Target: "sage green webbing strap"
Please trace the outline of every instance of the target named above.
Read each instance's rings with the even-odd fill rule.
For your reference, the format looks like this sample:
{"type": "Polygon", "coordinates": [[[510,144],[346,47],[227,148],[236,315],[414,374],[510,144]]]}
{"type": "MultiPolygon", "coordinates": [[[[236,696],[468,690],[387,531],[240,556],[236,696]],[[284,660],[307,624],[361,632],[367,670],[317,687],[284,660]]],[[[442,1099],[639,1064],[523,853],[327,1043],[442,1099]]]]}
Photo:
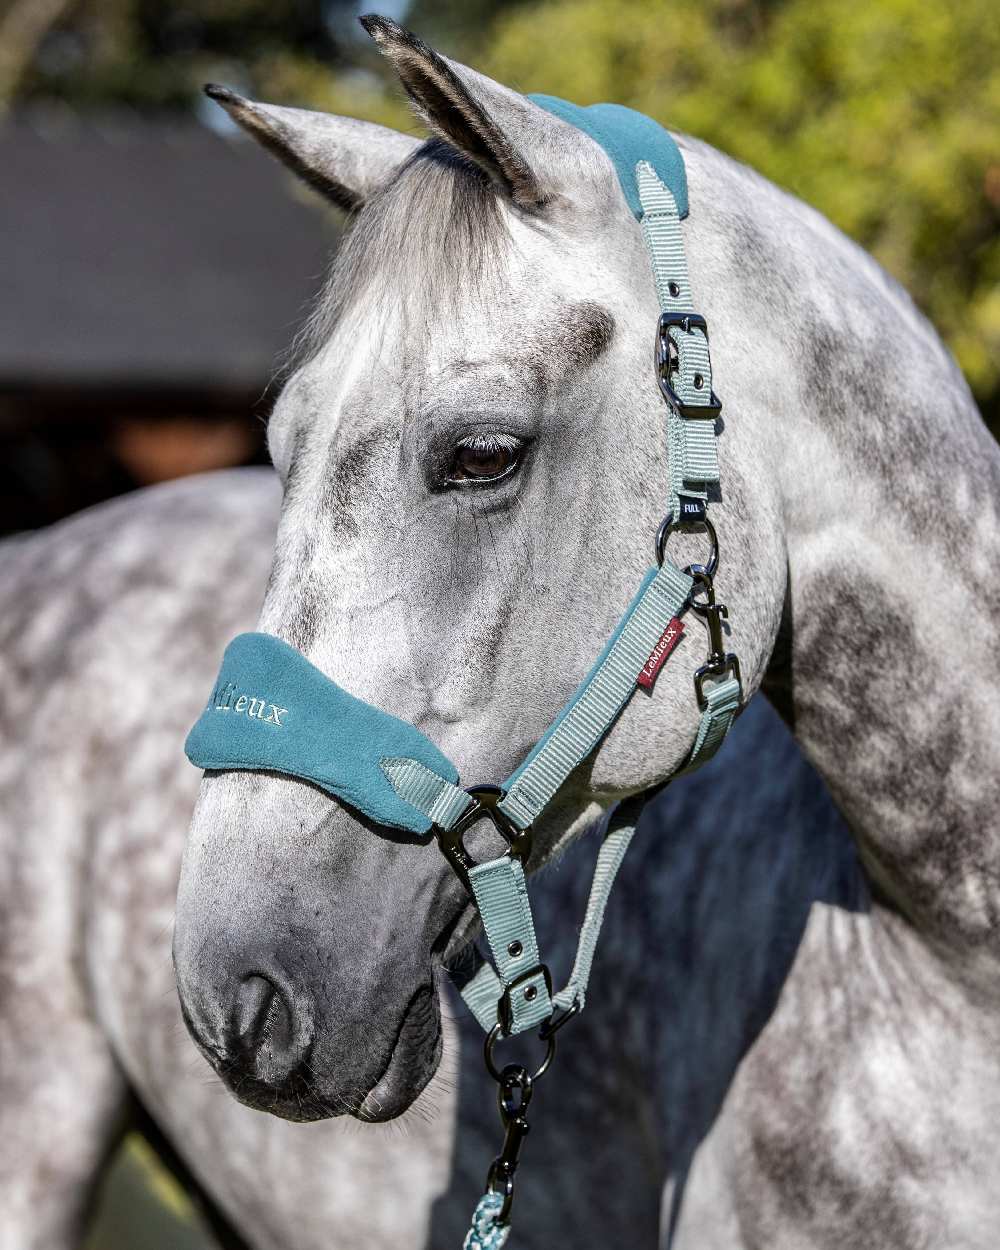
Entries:
{"type": "MultiPolygon", "coordinates": [[[[663,312],[691,313],[695,309],[685,257],[681,222],[674,197],[647,162],[638,162],[636,176],[643,213],[641,224],[651,259],[656,289],[663,312]]],[[[668,406],[669,510],[676,520],[680,515],[679,493],[707,500],[707,484],[719,482],[715,421],[683,417],[668,406]]],[[[672,376],[672,386],[682,403],[699,406],[707,404],[712,393],[712,374],[707,335],[698,327],[688,331],[673,326],[668,332],[677,349],[678,365],[672,376]]]]}
{"type": "Polygon", "coordinates": [[[443,829],[450,829],[475,800],[463,789],[451,783],[432,770],[416,760],[398,757],[389,757],[380,760],[380,767],[400,797],[428,817],[434,824],[443,829]]]}
{"type": "Polygon", "coordinates": [[[735,677],[730,677],[705,690],[705,706],[702,712],[694,745],[686,763],[677,775],[693,771],[712,758],[722,744],[742,704],[742,691],[740,683],[735,677]]]}
{"type": "Polygon", "coordinates": [[[688,599],[694,580],[666,559],[661,567],[648,573],[640,590],[607,647],[552,727],[505,784],[506,794],[497,807],[522,829],[531,824],[577,765],[589,756],[619,714],[636,687],[637,678],[670,621],[681,611],[688,599]]]}
{"type": "Polygon", "coordinates": [[[519,860],[505,854],[495,859],[479,864],[469,870],[469,880],[494,962],[496,992],[493,999],[491,1029],[498,1021],[498,1003],[506,994],[509,1004],[508,1033],[515,1034],[539,1025],[553,1013],[548,985],[540,969],[540,958],[523,868],[519,860]]]}
{"type": "Polygon", "coordinates": [[[491,965],[484,961],[475,974],[461,989],[460,994],[466,1006],[485,1032],[489,1033],[497,1023],[497,1006],[502,990],[499,978],[491,965]]]}
{"type": "MultiPolygon", "coordinates": [[[[598,854],[584,920],[581,926],[573,968],[565,987],[552,997],[548,1013],[555,1007],[569,1011],[578,1000],[580,1010],[584,1008],[587,989],[608,900],[617,874],[633,836],[645,800],[644,796],[637,796],[617,805],[610,815],[598,854]]],[[[484,963],[461,991],[462,998],[483,1029],[488,1032],[497,1022],[497,1003],[504,989],[500,979],[489,963],[484,963]]]]}
{"type": "Polygon", "coordinates": [[[636,796],[617,805],[611,814],[597,858],[584,920],[580,932],[574,964],[569,978],[564,988],[553,996],[554,1006],[569,1011],[577,1001],[580,1010],[584,1009],[587,989],[608,900],[617,875],[636,830],[639,817],[645,802],[644,796],[636,796]]]}

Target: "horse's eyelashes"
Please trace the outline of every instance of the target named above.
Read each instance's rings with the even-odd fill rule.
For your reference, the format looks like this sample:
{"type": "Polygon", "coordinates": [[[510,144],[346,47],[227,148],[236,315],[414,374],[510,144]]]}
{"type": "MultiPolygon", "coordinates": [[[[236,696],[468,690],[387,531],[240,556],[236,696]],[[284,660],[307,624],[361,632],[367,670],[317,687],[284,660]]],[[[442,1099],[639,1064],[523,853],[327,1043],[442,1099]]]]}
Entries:
{"type": "Polygon", "coordinates": [[[524,442],[510,435],[489,432],[467,436],[456,444],[447,477],[448,485],[488,485],[499,481],[513,474],[519,466],[524,452],[524,442]]]}

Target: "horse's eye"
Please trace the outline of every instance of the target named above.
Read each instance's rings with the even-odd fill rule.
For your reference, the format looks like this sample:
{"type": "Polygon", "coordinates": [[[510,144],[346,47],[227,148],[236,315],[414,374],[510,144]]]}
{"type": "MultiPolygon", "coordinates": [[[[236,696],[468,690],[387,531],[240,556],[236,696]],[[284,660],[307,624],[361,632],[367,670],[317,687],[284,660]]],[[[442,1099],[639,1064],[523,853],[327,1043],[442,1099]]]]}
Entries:
{"type": "Polygon", "coordinates": [[[513,472],[519,464],[522,448],[518,442],[510,437],[488,436],[478,436],[458,444],[448,476],[449,483],[487,483],[496,481],[513,472]]]}

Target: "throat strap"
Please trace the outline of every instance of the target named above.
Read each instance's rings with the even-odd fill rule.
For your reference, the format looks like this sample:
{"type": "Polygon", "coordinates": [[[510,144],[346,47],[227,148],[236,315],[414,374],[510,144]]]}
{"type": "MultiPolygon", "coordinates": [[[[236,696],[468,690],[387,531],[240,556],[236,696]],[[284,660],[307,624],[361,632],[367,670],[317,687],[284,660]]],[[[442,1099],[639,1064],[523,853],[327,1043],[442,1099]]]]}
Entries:
{"type": "MultiPolygon", "coordinates": [[[[554,1008],[566,1013],[581,1011],[584,1007],[593,963],[608,901],[617,875],[636,830],[645,799],[641,795],[617,805],[607,821],[594,872],[584,920],[581,928],[572,973],[563,989],[552,995],[549,1010],[541,1019],[548,1019],[554,1008]]],[[[463,1001],[485,1031],[489,1032],[497,1024],[497,1004],[502,998],[506,988],[501,965],[496,963],[501,975],[485,961],[461,991],[463,1001]]],[[[486,913],[480,903],[483,922],[495,959],[496,951],[486,913]]]]}

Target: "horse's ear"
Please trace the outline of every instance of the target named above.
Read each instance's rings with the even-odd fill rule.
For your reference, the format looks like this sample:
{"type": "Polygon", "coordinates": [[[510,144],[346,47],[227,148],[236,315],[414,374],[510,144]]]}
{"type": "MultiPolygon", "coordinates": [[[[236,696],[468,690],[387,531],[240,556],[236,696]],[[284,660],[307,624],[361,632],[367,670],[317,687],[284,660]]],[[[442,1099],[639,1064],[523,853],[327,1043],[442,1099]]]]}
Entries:
{"type": "Polygon", "coordinates": [[[538,208],[549,197],[518,144],[509,137],[529,135],[547,122],[547,116],[525,97],[460,64],[445,59],[412,34],[389,19],[375,14],[359,18],[363,26],[392,64],[417,111],[431,130],[486,171],[521,208],[538,208]]]}
{"type": "Polygon", "coordinates": [[[420,145],[418,139],[369,122],[318,112],[259,103],[243,98],[226,87],[210,84],[205,87],[206,94],[221,105],[235,121],[316,190],[349,213],[357,210],[373,192],[386,183],[398,167],[420,145]]]}

